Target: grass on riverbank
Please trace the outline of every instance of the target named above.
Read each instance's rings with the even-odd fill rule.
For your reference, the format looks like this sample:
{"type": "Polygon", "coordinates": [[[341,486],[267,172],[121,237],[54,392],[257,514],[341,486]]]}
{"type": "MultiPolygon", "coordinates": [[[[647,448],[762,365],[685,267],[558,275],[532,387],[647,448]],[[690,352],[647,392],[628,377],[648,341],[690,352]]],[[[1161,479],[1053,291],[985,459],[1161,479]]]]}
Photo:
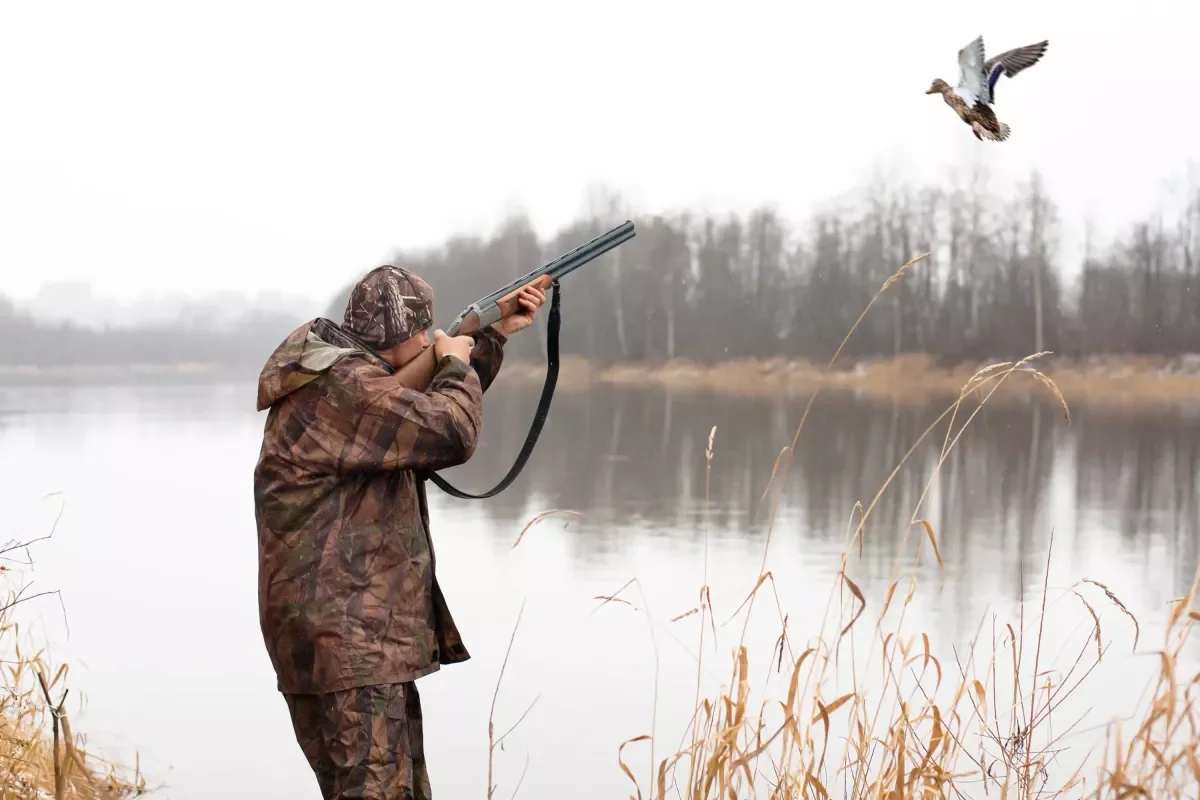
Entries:
{"type": "MultiPolygon", "coordinates": [[[[771,670],[782,669],[787,690],[755,698],[749,649],[739,642],[727,686],[716,697],[700,695],[682,748],[656,761],[651,750],[651,775],[634,775],[623,752],[634,743],[656,744],[654,734],[637,736],[622,744],[617,759],[641,798],[865,798],[875,800],[982,797],[1193,798],[1200,781],[1197,722],[1192,703],[1200,675],[1178,668],[1191,625],[1199,620],[1194,590],[1171,603],[1162,648],[1139,651],[1157,657],[1158,669],[1147,687],[1151,694],[1134,715],[1110,721],[1098,736],[1080,731],[1082,716],[1061,711],[1113,653],[1100,598],[1141,626],[1105,585],[1085,578],[1053,599],[1046,587],[1032,609],[978,637],[970,651],[945,664],[933,654],[929,634],[904,631],[904,615],[918,587],[911,575],[894,580],[881,604],[866,598],[844,571],[836,575],[838,601],[827,606],[822,635],[797,647],[790,639],[786,617],[781,612],[780,637],[773,653],[761,653],[771,670]],[[1072,646],[1045,638],[1045,611],[1068,594],[1074,594],[1088,634],[1072,646]],[[852,681],[839,687],[837,660],[851,661],[852,681]],[[1060,648],[1073,650],[1063,662],[1051,655],[1060,648]]],[[[712,625],[715,611],[709,601],[699,607],[702,628],[712,625]]],[[[765,573],[754,595],[776,579],[765,573]]],[[[1128,698],[1136,698],[1143,686],[1129,685],[1128,698]]],[[[927,538],[923,524],[916,526],[917,537],[927,538]]]]}
{"type": "MultiPolygon", "coordinates": [[[[830,372],[810,362],[783,358],[742,360],[706,365],[679,359],[661,364],[625,364],[600,369],[575,356],[562,358],[558,387],[567,392],[584,391],[597,384],[624,387],[653,387],[676,392],[704,392],[732,396],[802,398],[816,391],[853,393],[867,399],[922,405],[954,399],[980,366],[971,364],[940,368],[929,355],[911,354],[868,361],[830,372]]],[[[1200,364],[1192,364],[1193,359],[1156,356],[1093,357],[1081,363],[1051,356],[1042,358],[1043,372],[1052,375],[1057,386],[1077,404],[1135,411],[1193,402],[1200,396],[1200,364]]],[[[1033,377],[1018,374],[1006,382],[993,400],[1006,400],[1042,391],[1033,377]]],[[[508,364],[498,380],[540,383],[544,373],[544,364],[508,364]]]]}
{"type": "MultiPolygon", "coordinates": [[[[122,800],[144,794],[146,783],[137,764],[131,772],[87,753],[82,736],[75,733],[71,723],[68,700],[75,697],[65,685],[69,670],[65,664],[54,669],[44,648],[31,652],[21,646],[20,627],[12,618],[14,610],[27,601],[54,593],[50,592],[28,595],[25,587],[15,590],[10,587],[8,597],[0,607],[0,649],[5,653],[3,689],[0,693],[0,800],[122,800]]],[[[7,565],[18,551],[26,551],[30,542],[10,542],[0,547],[0,582],[9,582],[13,571],[7,565]]]]}
{"type": "MultiPolygon", "coordinates": [[[[905,631],[904,618],[916,593],[922,559],[944,569],[936,532],[920,511],[941,465],[979,412],[1013,376],[1025,378],[1049,394],[1070,420],[1069,406],[1055,382],[1034,367],[1040,354],[1018,362],[998,364],[979,371],[958,387],[956,399],[911,447],[871,502],[851,509],[839,570],[834,576],[818,637],[802,644],[793,642],[776,593],[780,633],[773,650],[752,660],[786,678],[786,690],[756,703],[746,631],[759,593],[773,594],[778,577],[766,569],[776,510],[772,507],[760,572],[745,601],[728,621],[718,622],[705,574],[699,605],[660,627],[687,617],[699,619],[699,654],[703,654],[706,632],[745,615],[728,682],[714,697],[701,695],[702,655],[698,657],[694,676],[672,675],[672,682],[695,680],[695,711],[677,751],[656,760],[657,731],[631,738],[618,749],[618,765],[633,785],[632,798],[707,800],[758,797],[893,800],[978,797],[1186,798],[1195,796],[1200,780],[1200,725],[1191,708],[1200,677],[1179,667],[1192,624],[1200,621],[1196,600],[1200,569],[1187,596],[1169,604],[1161,649],[1151,651],[1158,666],[1148,684],[1149,699],[1133,717],[1111,721],[1099,738],[1100,751],[1077,754],[1068,746],[1079,719],[1060,720],[1064,707],[1112,651],[1102,616],[1111,611],[1132,625],[1134,649],[1138,647],[1143,625],[1104,583],[1085,577],[1054,597],[1044,582],[1036,610],[1021,602],[1019,619],[994,623],[991,635],[977,635],[972,651],[943,664],[927,633],[905,631]],[[917,447],[948,421],[939,460],[903,533],[886,595],[869,601],[848,574],[849,562],[862,556],[867,523],[885,490],[917,447]],[[1076,647],[1047,639],[1046,614],[1061,602],[1073,602],[1085,633],[1076,647]],[[631,769],[627,760],[633,746],[649,747],[649,775],[631,769]],[[1058,663],[1051,653],[1071,646],[1066,664],[1058,663]],[[902,567],[916,548],[915,565],[902,567]],[[849,685],[837,686],[849,669],[849,685]]],[[[803,426],[817,394],[813,392],[790,444],[782,449],[762,502],[773,492],[776,509],[803,426]]],[[[706,482],[714,459],[713,428],[706,453],[706,482]]],[[[881,289],[902,278],[915,262],[903,266],[881,289]]]]}

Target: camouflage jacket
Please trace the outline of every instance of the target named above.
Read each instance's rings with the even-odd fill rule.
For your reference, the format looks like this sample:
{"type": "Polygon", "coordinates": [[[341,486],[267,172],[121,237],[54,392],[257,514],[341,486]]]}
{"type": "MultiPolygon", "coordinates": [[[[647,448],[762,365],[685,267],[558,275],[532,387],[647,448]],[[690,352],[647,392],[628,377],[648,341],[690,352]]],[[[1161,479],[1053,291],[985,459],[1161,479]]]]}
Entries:
{"type": "Polygon", "coordinates": [[[480,431],[482,393],[500,370],[505,336],[489,328],[477,335],[470,366],[448,356],[441,360],[427,393],[399,388],[389,366],[329,320],[316,319],[294,330],[269,358],[259,377],[257,409],[269,409],[254,479],[259,561],[258,596],[261,631],[282,692],[303,694],[329,692],[357,686],[408,681],[469,658],[436,579],[423,473],[464,463],[474,451],[480,431]]]}

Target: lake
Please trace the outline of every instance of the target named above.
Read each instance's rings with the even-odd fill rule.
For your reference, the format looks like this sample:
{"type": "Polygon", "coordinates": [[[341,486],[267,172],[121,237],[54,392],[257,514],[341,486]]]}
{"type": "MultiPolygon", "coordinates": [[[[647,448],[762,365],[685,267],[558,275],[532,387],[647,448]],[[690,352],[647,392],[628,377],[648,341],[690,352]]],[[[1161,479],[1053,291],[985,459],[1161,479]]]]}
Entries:
{"type": "MultiPolygon", "coordinates": [[[[754,586],[764,560],[774,579],[759,592],[745,638],[751,663],[774,681],[767,695],[781,698],[788,677],[768,670],[785,612],[790,647],[796,655],[819,630],[857,501],[868,507],[896,464],[945,407],[901,407],[830,396],[817,402],[804,428],[773,513],[775,459],[791,440],[805,404],[601,387],[589,393],[559,392],[535,453],[518,480],[495,499],[460,502],[428,487],[439,575],[473,658],[420,681],[433,790],[440,797],[486,797],[489,713],[506,647],[524,607],[494,711],[497,736],[530,711],[494,757],[498,796],[552,797],[628,797],[635,789],[618,764],[618,747],[627,739],[657,731],[656,760],[674,752],[694,707],[699,616],[670,621],[696,606],[706,572],[716,610],[716,644],[706,621],[703,662],[706,697],[729,680],[732,649],[742,633],[741,617],[723,627],[754,586]],[[714,450],[706,497],[706,444],[715,425],[714,450]],[[549,508],[577,512],[551,514],[517,538],[534,516],[549,508]],[[622,589],[623,603],[598,600],[622,589]]],[[[31,591],[61,589],[66,614],[53,596],[32,600],[20,609],[26,635],[50,639],[54,659],[70,661],[74,728],[104,753],[127,759],[135,748],[157,796],[185,800],[320,796],[293,736],[258,630],[252,476],[265,414],[255,413],[252,383],[161,382],[147,385],[0,386],[0,482],[10,539],[46,535],[62,511],[52,538],[32,545],[31,591]]],[[[867,645],[889,585],[920,557],[918,589],[903,619],[907,635],[926,631],[954,684],[954,660],[977,636],[990,649],[993,630],[1037,614],[1044,582],[1053,608],[1040,663],[1070,664],[1091,633],[1091,617],[1067,589],[1084,577],[1104,582],[1141,622],[1136,656],[1133,625],[1094,585],[1078,588],[1098,612],[1110,651],[1071,700],[1087,717],[1079,730],[1082,750],[1111,714],[1129,713],[1156,665],[1167,601],[1188,593],[1195,572],[1200,522],[1200,414],[1174,411],[1140,415],[1073,408],[1070,424],[1052,404],[987,405],[950,453],[917,516],[931,521],[944,567],[940,570],[921,526],[904,533],[934,470],[947,429],[944,423],[918,447],[871,512],[861,556],[856,548],[847,569],[867,600],[856,647],[867,645]]],[[[499,383],[487,396],[483,439],[472,462],[445,475],[468,492],[490,488],[507,470],[523,442],[541,387],[499,383]]],[[[650,751],[643,741],[623,753],[647,793],[650,751]]]]}

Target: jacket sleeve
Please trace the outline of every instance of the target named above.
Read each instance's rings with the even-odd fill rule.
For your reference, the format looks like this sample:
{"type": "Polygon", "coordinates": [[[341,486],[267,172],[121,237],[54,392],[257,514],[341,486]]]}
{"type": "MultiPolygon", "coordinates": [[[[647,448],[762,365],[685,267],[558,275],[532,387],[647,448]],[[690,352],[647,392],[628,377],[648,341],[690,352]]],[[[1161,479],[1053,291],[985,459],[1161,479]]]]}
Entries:
{"type": "Polygon", "coordinates": [[[346,382],[330,381],[328,392],[318,405],[314,420],[308,431],[323,456],[306,447],[324,467],[342,474],[408,470],[439,470],[465,463],[474,453],[482,422],[482,389],[477,371],[460,360],[444,356],[426,392],[403,388],[392,375],[353,377],[346,382]]]}
{"type": "Polygon", "coordinates": [[[474,334],[475,344],[471,352],[471,364],[478,375],[482,391],[486,392],[496,377],[502,364],[504,355],[504,346],[508,338],[491,326],[489,326],[474,334]]]}

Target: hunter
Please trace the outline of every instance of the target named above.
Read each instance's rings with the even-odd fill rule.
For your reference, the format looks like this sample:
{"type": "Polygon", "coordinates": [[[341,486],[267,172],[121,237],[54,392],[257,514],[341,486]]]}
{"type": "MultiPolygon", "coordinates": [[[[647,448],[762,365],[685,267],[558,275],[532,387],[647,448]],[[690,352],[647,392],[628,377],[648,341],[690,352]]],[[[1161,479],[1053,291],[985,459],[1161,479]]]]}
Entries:
{"type": "Polygon", "coordinates": [[[482,395],[498,374],[507,337],[529,326],[546,298],[541,290],[529,287],[520,294],[520,311],[471,336],[450,337],[433,327],[433,290],[421,277],[401,267],[383,266],[369,272],[353,287],[341,325],[320,317],[295,329],[269,357],[259,377],[257,409],[270,409],[253,481],[259,558],[258,596],[261,631],[301,749],[314,771],[323,798],[426,800],[432,796],[424,755],[422,711],[415,681],[447,665],[470,658],[436,579],[424,474],[465,463],[475,451],[482,420],[482,395]],[[401,387],[391,372],[432,346],[438,363],[431,383],[425,392],[401,387]]]}

